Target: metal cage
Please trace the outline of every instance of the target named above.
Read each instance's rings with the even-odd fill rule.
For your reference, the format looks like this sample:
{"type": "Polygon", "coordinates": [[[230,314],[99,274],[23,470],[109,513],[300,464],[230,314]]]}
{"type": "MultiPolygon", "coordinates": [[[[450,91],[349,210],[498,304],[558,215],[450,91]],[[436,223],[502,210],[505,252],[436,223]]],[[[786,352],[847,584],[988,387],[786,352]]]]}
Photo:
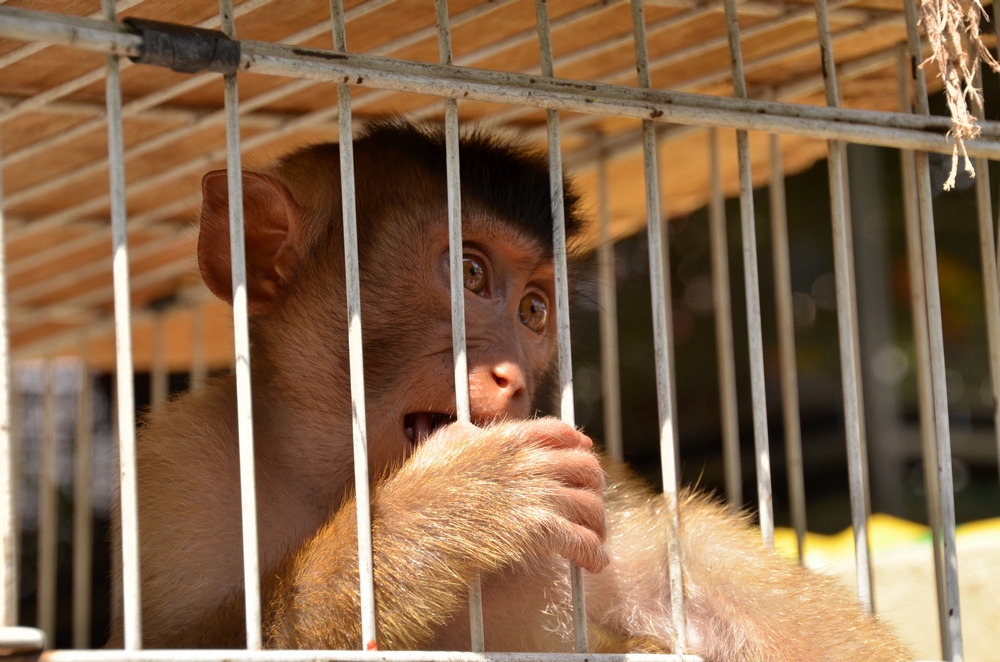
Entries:
{"type": "MultiPolygon", "coordinates": [[[[630,0],[638,85],[557,78],[547,0],[536,0],[540,71],[537,74],[475,69],[476,58],[453,58],[449,23],[488,13],[498,0],[468,7],[450,17],[446,0],[435,1],[440,64],[386,56],[435,33],[430,26],[370,53],[348,50],[344,23],[389,5],[391,0],[363,0],[346,10],[333,0],[330,17],[277,43],[236,38],[233,20],[267,4],[267,0],[220,1],[219,14],[200,23],[224,34],[211,37],[226,45],[208,56],[190,53],[162,63],[193,74],[164,90],[157,90],[122,105],[120,57],[149,61],[153,36],[141,26],[119,23],[114,0],[103,0],[101,13],[82,17],[0,6],[0,36],[29,42],[0,55],[0,71],[55,44],[106,54],[106,65],[10,103],[0,111],[1,123],[106,81],[106,113],[94,114],[62,135],[37,141],[62,141],[107,126],[110,177],[110,233],[113,244],[116,442],[120,453],[125,651],[49,651],[45,660],[371,660],[472,662],[562,659],[556,654],[385,653],[372,651],[280,652],[262,651],[245,270],[243,256],[241,154],[263,137],[338,118],[349,312],[363,632],[370,649],[376,647],[352,156],[352,88],[374,88],[360,103],[375,108],[392,90],[433,95],[443,99],[448,153],[452,310],[458,419],[469,420],[461,275],[461,201],[458,186],[458,100],[501,103],[510,106],[490,122],[516,121],[525,107],[545,110],[553,211],[559,341],[559,385],[563,421],[575,424],[562,176],[564,167],[561,137],[597,116],[641,121],[641,130],[592,141],[574,152],[571,161],[597,164],[604,403],[609,453],[622,454],[618,406],[615,288],[606,163],[619,150],[641,144],[644,164],[661,461],[665,499],[677,503],[678,478],[669,269],[666,260],[658,148],[666,122],[674,131],[708,128],[710,137],[711,186],[709,199],[715,317],[728,497],[740,503],[738,417],[718,129],[735,129],[759,516],[763,545],[774,545],[772,497],[750,132],[770,133],[772,235],[791,514],[801,545],[806,502],[801,471],[793,318],[779,133],[827,141],[838,332],[859,601],[872,610],[867,461],[861,397],[861,373],[846,156],[847,143],[892,147],[901,151],[915,344],[944,659],[963,659],[947,383],[928,152],[951,154],[950,121],[930,115],[915,0],[903,0],[907,40],[887,56],[898,61],[902,112],[842,108],[829,17],[849,3],[815,0],[815,11],[804,6],[783,9],[768,25],[808,18],[817,25],[826,107],[750,98],[741,53],[741,40],[761,33],[759,26],[739,30],[737,0],[723,0],[731,69],[716,79],[731,79],[732,97],[654,88],[642,0],[630,0]],[[125,157],[168,144],[188,131],[225,119],[233,248],[235,366],[239,396],[247,651],[143,651],[141,636],[128,231],[153,227],[186,201],[129,218],[126,207],[125,157]],[[225,82],[225,109],[208,117],[177,112],[180,128],[136,142],[123,137],[123,117],[156,108],[162,102],[222,75],[225,82]],[[317,84],[336,84],[339,104],[296,118],[262,123],[263,130],[240,142],[247,112],[317,84]],[[244,100],[240,108],[236,71],[296,79],[244,100]],[[334,50],[295,45],[332,30],[334,50]]],[[[12,433],[10,341],[6,298],[0,303],[0,474],[3,600],[0,602],[0,651],[38,651],[54,626],[54,525],[51,520],[39,530],[41,629],[17,628],[17,517],[13,509],[18,478],[12,433]]],[[[982,122],[982,138],[965,143],[976,163],[989,359],[995,403],[1000,390],[1000,300],[987,159],[1000,159],[1000,123],[982,122]]],[[[26,233],[59,231],[100,211],[103,200],[0,225],[9,241],[26,233]]],[[[154,403],[166,398],[162,317],[151,309],[140,314],[154,320],[154,403]]],[[[672,534],[670,581],[675,622],[684,622],[676,518],[663,524],[672,534]]],[[[43,509],[51,512],[56,450],[49,432],[41,460],[43,509]]],[[[76,557],[78,618],[88,620],[88,556],[76,557]]],[[[17,356],[36,356],[78,341],[79,331],[28,344],[17,356]]],[[[581,574],[572,569],[578,652],[586,653],[581,574]]],[[[89,400],[79,397],[80,454],[91,452],[89,445],[89,400]]],[[[473,650],[482,651],[482,615],[472,586],[473,650]]],[[[77,503],[89,503],[89,465],[79,462],[77,503]]],[[[6,156],[13,164],[24,162],[41,147],[32,142],[6,156]]],[[[200,380],[207,372],[203,349],[192,345],[193,372],[200,380]]],[[[88,554],[90,532],[85,518],[78,519],[79,555],[88,554]]],[[[146,174],[132,185],[147,193],[164,180],[146,174]]],[[[44,390],[46,420],[54,420],[51,380],[44,390]]],[[[59,191],[59,181],[34,183],[33,194],[59,191]]],[[[112,317],[91,321],[89,334],[108,329],[112,317]]],[[[655,656],[656,662],[699,659],[689,655],[655,656]]],[[[202,315],[193,315],[196,339],[205,334],[202,315]]],[[[411,114],[433,116],[440,107],[425,105],[411,114]]],[[[717,3],[684,4],[689,15],[717,3]]],[[[589,655],[584,659],[609,662],[623,657],[589,655]]],[[[106,166],[90,162],[79,169],[91,173],[106,166]]],[[[560,15],[561,26],[586,10],[560,15]]]]}

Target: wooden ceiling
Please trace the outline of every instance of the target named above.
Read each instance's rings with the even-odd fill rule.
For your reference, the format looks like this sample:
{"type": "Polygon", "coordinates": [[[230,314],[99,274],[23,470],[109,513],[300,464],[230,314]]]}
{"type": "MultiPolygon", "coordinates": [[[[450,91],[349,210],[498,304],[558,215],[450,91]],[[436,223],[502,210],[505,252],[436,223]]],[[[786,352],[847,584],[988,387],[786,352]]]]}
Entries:
{"type": "MultiPolygon", "coordinates": [[[[0,135],[7,248],[11,344],[19,356],[76,350],[85,329],[94,363],[104,368],[113,366],[111,255],[102,55],[68,48],[0,39],[0,135]]],[[[122,61],[124,122],[136,367],[143,370],[151,361],[153,310],[167,305],[168,362],[172,370],[185,370],[190,360],[192,309],[207,316],[207,358],[213,366],[231,362],[231,328],[226,307],[207,296],[193,261],[201,177],[208,170],[226,167],[221,77],[215,74],[185,75],[122,61]]],[[[825,103],[813,3],[808,0],[747,0],[738,5],[750,97],[814,104],[825,103]]],[[[732,95],[722,2],[714,0],[648,0],[645,4],[654,87],[721,95],[732,95]]],[[[843,106],[882,110],[897,110],[897,45],[906,38],[900,0],[832,0],[831,21],[843,106]]],[[[304,144],[337,139],[335,90],[333,85],[240,73],[244,164],[264,164],[304,144]]],[[[636,85],[635,60],[629,4],[624,0],[550,0],[556,76],[636,85]]],[[[645,225],[643,168],[636,120],[563,114],[563,152],[590,209],[598,209],[594,144],[605,139],[618,146],[608,163],[613,236],[626,236],[645,225]]],[[[455,64],[508,71],[538,72],[539,63],[533,0],[450,0],[455,64]]],[[[439,59],[432,0],[348,0],[347,34],[349,50],[431,62],[439,59]]],[[[247,0],[236,7],[238,37],[331,48],[328,0],[247,0]]],[[[662,197],[669,216],[688,214],[706,203],[709,191],[708,142],[705,130],[667,126],[661,148],[662,197]]],[[[119,18],[133,16],[217,28],[217,4],[212,0],[129,0],[119,3],[119,18]]],[[[540,143],[544,140],[544,111],[477,102],[459,104],[462,122],[483,122],[540,143]]],[[[402,113],[433,120],[443,116],[440,98],[354,88],[355,119],[402,113]]],[[[826,141],[785,135],[781,141],[786,172],[800,171],[826,155],[826,141]]],[[[81,16],[99,16],[99,0],[0,0],[1,4],[81,16]]],[[[720,130],[724,192],[737,192],[735,134],[720,130]]],[[[766,184],[770,167],[767,135],[750,134],[755,183],[766,184]]]]}

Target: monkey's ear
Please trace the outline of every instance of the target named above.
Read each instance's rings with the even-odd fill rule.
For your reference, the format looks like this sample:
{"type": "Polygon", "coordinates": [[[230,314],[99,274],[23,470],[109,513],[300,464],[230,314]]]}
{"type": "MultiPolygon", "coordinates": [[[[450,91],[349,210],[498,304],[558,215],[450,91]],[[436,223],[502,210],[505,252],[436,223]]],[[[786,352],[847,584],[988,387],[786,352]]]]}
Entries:
{"type": "MultiPolygon", "coordinates": [[[[291,274],[297,260],[299,239],[301,231],[300,210],[286,186],[274,177],[245,170],[242,175],[244,204],[245,247],[249,311],[254,314],[267,312],[291,274]]],[[[231,304],[233,300],[229,224],[229,204],[227,170],[216,170],[205,175],[202,183],[203,199],[198,246],[199,269],[208,288],[221,299],[231,304]]]]}

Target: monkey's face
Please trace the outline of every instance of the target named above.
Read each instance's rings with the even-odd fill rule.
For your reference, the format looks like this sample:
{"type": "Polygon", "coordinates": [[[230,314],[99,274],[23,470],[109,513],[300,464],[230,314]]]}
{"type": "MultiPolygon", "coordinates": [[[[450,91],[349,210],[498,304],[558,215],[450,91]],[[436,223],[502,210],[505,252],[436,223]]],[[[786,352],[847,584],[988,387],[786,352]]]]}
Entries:
{"type": "MultiPolygon", "coordinates": [[[[288,445],[296,445],[319,465],[339,465],[350,446],[352,422],[341,200],[328,189],[339,162],[336,146],[320,146],[292,157],[273,173],[243,173],[248,296],[255,371],[271,392],[254,396],[273,398],[281,420],[272,422],[288,445]]],[[[377,476],[400,464],[424,438],[456,418],[456,409],[445,176],[413,156],[397,159],[392,145],[356,151],[358,235],[360,257],[362,333],[370,474],[377,476]]],[[[477,183],[463,197],[463,270],[468,375],[472,422],[482,425],[499,419],[530,417],[549,380],[556,348],[552,251],[543,243],[551,224],[545,164],[484,141],[469,154],[467,180],[477,183]]],[[[229,255],[228,186],[225,172],[205,175],[198,264],[208,287],[223,300],[233,301],[229,255]]]]}
{"type": "MultiPolygon", "coordinates": [[[[377,248],[362,261],[362,301],[367,391],[369,395],[369,447],[374,466],[390,466],[409,455],[413,448],[438,428],[456,419],[456,408],[450,289],[449,251],[446,216],[436,214],[411,223],[399,223],[381,236],[377,248]]],[[[480,425],[506,418],[522,418],[532,415],[540,386],[553,362],[556,345],[554,275],[551,257],[533,240],[518,232],[510,223],[474,211],[466,215],[463,225],[463,270],[467,363],[471,419],[480,425]]]]}

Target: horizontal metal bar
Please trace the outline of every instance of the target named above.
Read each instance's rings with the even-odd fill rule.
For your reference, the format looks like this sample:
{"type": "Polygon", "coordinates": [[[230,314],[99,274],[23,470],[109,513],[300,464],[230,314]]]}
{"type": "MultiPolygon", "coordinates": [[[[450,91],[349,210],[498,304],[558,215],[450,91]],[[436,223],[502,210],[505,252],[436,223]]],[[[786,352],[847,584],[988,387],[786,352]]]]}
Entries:
{"type": "MultiPolygon", "coordinates": [[[[0,122],[7,121],[21,114],[35,110],[52,101],[60,99],[104,78],[104,67],[81,74],[0,113],[0,122]]],[[[185,79],[179,83],[135,100],[133,104],[147,103],[154,99],[166,94],[168,99],[178,94],[177,89],[193,84],[195,87],[208,81],[208,75],[193,83],[197,76],[185,79]]],[[[246,0],[234,10],[234,16],[241,16],[269,3],[274,0],[246,0]]],[[[194,27],[213,29],[220,25],[220,16],[216,14],[196,23],[194,27]]],[[[132,61],[127,60],[119,62],[120,70],[132,65],[132,61]]],[[[124,11],[120,6],[117,11],[124,11]]],[[[118,25],[111,21],[110,25],[118,25]]],[[[377,0],[387,2],[392,0],[377,0]]],[[[75,132],[75,128],[69,132],[75,132]]]]}
{"type": "MultiPolygon", "coordinates": [[[[3,69],[43,50],[49,46],[49,44],[38,42],[31,42],[7,52],[0,56],[0,69],[3,69]]],[[[142,0],[125,0],[116,4],[116,10],[120,12],[128,10],[144,1],[142,0]]],[[[87,18],[93,18],[100,19],[104,13],[100,10],[87,15],[87,18]]]]}
{"type": "MultiPolygon", "coordinates": [[[[615,115],[674,122],[796,134],[868,144],[951,153],[954,145],[943,135],[949,126],[946,118],[921,117],[895,113],[824,107],[656,90],[643,90],[628,86],[590,83],[554,78],[406,61],[370,55],[351,54],[246,40],[241,42],[243,51],[241,69],[271,75],[290,76],[394,90],[604,115],[615,115]]],[[[48,30],[47,34],[64,37],[66,44],[90,48],[128,48],[133,36],[117,32],[102,22],[94,21],[95,31],[48,30]]],[[[67,17],[0,6],[0,36],[25,37],[18,30],[31,23],[61,23],[67,17]]],[[[1000,159],[1000,142],[982,139],[966,143],[970,156],[1000,159]]]]}
{"type": "Polygon", "coordinates": [[[102,53],[112,53],[134,57],[141,54],[143,41],[140,36],[132,33],[123,25],[110,21],[49,13],[3,6],[3,19],[0,23],[0,36],[27,41],[39,41],[76,47],[102,53]]]}
{"type": "Polygon", "coordinates": [[[4,654],[40,651],[45,645],[45,636],[41,629],[26,627],[0,627],[0,653],[4,654]]]}
{"type": "MultiPolygon", "coordinates": [[[[581,655],[565,653],[479,653],[432,651],[316,651],[294,650],[257,651],[239,650],[155,650],[129,651],[104,649],[96,651],[52,651],[41,655],[42,662],[174,662],[178,660],[197,660],[205,662],[305,662],[318,661],[341,662],[580,662],[581,655]]],[[[688,655],[626,654],[586,654],[586,662],[703,662],[700,656],[688,655]]]]}
{"type": "MultiPolygon", "coordinates": [[[[927,130],[891,126],[903,115],[865,111],[864,124],[852,121],[859,111],[656,90],[644,90],[632,87],[412,62],[382,57],[351,54],[337,56],[327,51],[287,47],[261,42],[243,42],[243,70],[270,75],[302,77],[401,91],[494,102],[528,105],[540,108],[750,130],[786,133],[891,147],[903,147],[951,154],[954,145],[933,126],[927,125],[927,130]]],[[[969,155],[1000,159],[1000,142],[983,139],[965,143],[969,155]]]]}

